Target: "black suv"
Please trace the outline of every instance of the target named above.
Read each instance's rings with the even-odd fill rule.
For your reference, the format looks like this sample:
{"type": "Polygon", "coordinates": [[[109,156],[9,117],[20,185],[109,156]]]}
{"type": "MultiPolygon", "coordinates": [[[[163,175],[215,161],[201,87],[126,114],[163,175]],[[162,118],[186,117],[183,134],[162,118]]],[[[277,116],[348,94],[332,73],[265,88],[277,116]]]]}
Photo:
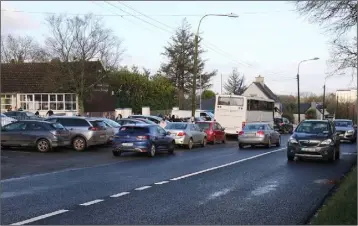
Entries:
{"type": "Polygon", "coordinates": [[[274,129],[282,133],[288,133],[292,134],[293,130],[293,125],[287,118],[281,117],[283,118],[274,118],[274,129]]]}
{"type": "Polygon", "coordinates": [[[293,161],[295,157],[302,158],[307,158],[322,159],[332,161],[336,160],[340,158],[340,142],[339,137],[337,134],[335,126],[333,122],[329,120],[304,120],[299,124],[291,137],[289,138],[287,146],[287,157],[288,161],[293,161]]]}

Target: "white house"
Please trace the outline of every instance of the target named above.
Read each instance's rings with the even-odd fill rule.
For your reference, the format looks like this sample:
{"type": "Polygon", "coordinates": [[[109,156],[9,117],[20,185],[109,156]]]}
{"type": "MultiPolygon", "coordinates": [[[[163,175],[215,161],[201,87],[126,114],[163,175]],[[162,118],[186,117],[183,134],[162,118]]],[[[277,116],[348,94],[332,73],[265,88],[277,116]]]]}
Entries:
{"type": "MultiPolygon", "coordinates": [[[[259,76],[255,78],[255,81],[250,84],[247,88],[242,95],[245,96],[255,97],[259,97],[263,98],[270,99],[274,100],[275,102],[274,106],[277,107],[282,113],[282,105],[279,99],[264,82],[264,77],[263,77],[259,75],[259,76]]],[[[281,114],[277,112],[275,112],[275,117],[281,117],[281,114]]]]}
{"type": "Polygon", "coordinates": [[[357,98],[357,89],[346,89],[344,90],[337,90],[336,93],[336,97],[340,103],[349,103],[356,102],[357,98]]]}

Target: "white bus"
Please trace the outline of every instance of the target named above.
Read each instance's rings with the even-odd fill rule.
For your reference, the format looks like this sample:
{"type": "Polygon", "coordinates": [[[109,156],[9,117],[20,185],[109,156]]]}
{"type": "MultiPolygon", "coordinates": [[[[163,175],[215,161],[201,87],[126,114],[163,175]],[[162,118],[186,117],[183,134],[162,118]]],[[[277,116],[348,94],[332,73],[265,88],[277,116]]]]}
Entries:
{"type": "Polygon", "coordinates": [[[270,99],[265,99],[257,97],[249,97],[234,95],[216,95],[215,112],[215,120],[221,124],[225,129],[225,133],[232,135],[237,134],[242,130],[246,123],[253,122],[269,122],[273,127],[274,121],[274,101],[270,99]]]}

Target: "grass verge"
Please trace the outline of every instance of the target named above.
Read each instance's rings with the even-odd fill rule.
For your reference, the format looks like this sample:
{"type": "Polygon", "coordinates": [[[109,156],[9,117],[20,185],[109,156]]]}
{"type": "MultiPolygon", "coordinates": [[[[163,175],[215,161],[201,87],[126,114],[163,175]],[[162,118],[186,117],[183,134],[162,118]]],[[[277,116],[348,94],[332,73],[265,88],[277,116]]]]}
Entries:
{"type": "Polygon", "coordinates": [[[347,175],[340,184],[335,193],[326,201],[321,209],[317,213],[310,223],[310,224],[315,225],[357,225],[357,166],[355,166],[353,170],[349,173],[347,175]]]}

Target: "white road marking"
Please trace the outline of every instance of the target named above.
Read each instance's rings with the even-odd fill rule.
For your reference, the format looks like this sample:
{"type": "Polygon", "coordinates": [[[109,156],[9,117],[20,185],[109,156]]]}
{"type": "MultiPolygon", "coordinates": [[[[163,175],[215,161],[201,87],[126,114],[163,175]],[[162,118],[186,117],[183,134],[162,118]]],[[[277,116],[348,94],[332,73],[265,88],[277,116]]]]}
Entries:
{"type": "Polygon", "coordinates": [[[158,182],[154,184],[159,185],[165,184],[170,182],[168,181],[161,181],[163,182],[158,182]]]}
{"type": "Polygon", "coordinates": [[[129,194],[131,193],[129,192],[122,192],[111,196],[110,197],[114,198],[122,196],[129,194]]]}
{"type": "Polygon", "coordinates": [[[285,148],[281,148],[276,150],[271,151],[261,154],[257,155],[247,158],[239,160],[222,165],[218,166],[203,170],[189,174],[174,178],[173,178],[169,180],[174,181],[182,179],[193,176],[197,175],[214,170],[222,168],[239,163],[249,160],[253,159],[266,155],[274,153],[279,151],[286,150],[286,146],[285,148]]]}
{"type": "Polygon", "coordinates": [[[69,211],[70,210],[66,210],[62,209],[64,210],[60,210],[50,213],[46,214],[36,217],[30,219],[15,223],[11,224],[12,225],[22,225],[37,221],[43,219],[56,215],[64,213],[69,211]]]}
{"type": "Polygon", "coordinates": [[[82,206],[87,206],[97,203],[104,201],[105,200],[100,199],[96,199],[98,200],[95,200],[88,202],[80,204],[82,206]]]}
{"type": "Polygon", "coordinates": [[[152,186],[144,186],[142,187],[136,188],[135,190],[139,191],[147,189],[151,187],[152,186]]]}

